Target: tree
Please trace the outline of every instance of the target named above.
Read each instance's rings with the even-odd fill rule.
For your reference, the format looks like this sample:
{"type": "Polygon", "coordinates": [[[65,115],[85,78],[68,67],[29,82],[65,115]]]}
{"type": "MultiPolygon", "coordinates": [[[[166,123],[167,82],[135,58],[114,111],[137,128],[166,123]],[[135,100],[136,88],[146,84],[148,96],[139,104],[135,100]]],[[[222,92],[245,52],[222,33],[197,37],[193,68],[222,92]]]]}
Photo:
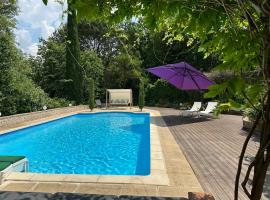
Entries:
{"type": "Polygon", "coordinates": [[[140,87],[139,92],[139,99],[138,97],[139,100],[138,105],[141,111],[142,111],[143,108],[145,104],[145,90],[143,81],[140,82],[140,85],[139,89],[140,87]]]}
{"type": "Polygon", "coordinates": [[[35,83],[32,79],[32,74],[33,72],[30,66],[31,63],[30,60],[26,59],[22,52],[17,49],[13,33],[13,29],[15,26],[15,17],[17,13],[17,1],[4,0],[0,2],[0,111],[3,115],[7,115],[34,111],[41,110],[44,105],[46,105],[50,108],[58,107],[64,105],[68,105],[68,102],[64,100],[54,99],[49,98],[47,94],[38,86],[35,83]]]}
{"type": "Polygon", "coordinates": [[[94,80],[90,78],[88,81],[89,89],[89,107],[91,110],[91,112],[94,108],[95,104],[95,91],[94,80]]]}
{"type": "Polygon", "coordinates": [[[140,79],[145,79],[145,76],[141,68],[141,61],[138,57],[134,56],[124,53],[118,55],[111,59],[109,66],[105,73],[107,72],[107,77],[103,80],[106,81],[106,88],[131,88],[133,92],[134,97],[133,102],[136,104],[138,101],[138,96],[140,79]]]}
{"type": "Polygon", "coordinates": [[[197,100],[189,94],[190,92],[180,90],[170,84],[166,81],[162,79],[158,79],[153,83],[148,83],[146,87],[146,105],[151,106],[168,107],[172,107],[179,108],[179,103],[187,102],[191,103],[194,102],[194,99],[197,100]]]}
{"type": "Polygon", "coordinates": [[[83,81],[82,68],[80,65],[80,49],[78,35],[76,10],[72,7],[72,5],[74,1],[68,1],[68,7],[67,28],[67,32],[66,53],[66,79],[68,80],[66,88],[66,92],[67,96],[70,100],[74,100],[77,104],[81,103],[83,99],[83,81]]]}
{"type": "Polygon", "coordinates": [[[78,25],[79,38],[80,42],[81,50],[84,51],[92,51],[96,53],[103,61],[105,65],[108,63],[110,58],[117,54],[118,46],[117,36],[113,34],[111,34],[111,30],[108,24],[104,22],[98,21],[90,21],[90,22],[83,20],[78,25]]]}
{"type": "MultiPolygon", "coordinates": [[[[103,86],[104,70],[104,66],[101,59],[98,56],[95,52],[91,51],[81,51],[81,58],[80,62],[84,69],[87,77],[93,79],[95,84],[95,92],[96,96],[100,97],[104,92],[105,90],[101,87],[103,86]]],[[[89,93],[88,90],[89,86],[87,85],[88,84],[84,85],[84,94],[85,102],[87,102],[89,93]]],[[[87,81],[83,81],[86,82],[87,84],[87,81]]]]}
{"type": "Polygon", "coordinates": [[[55,97],[64,98],[66,97],[65,90],[66,85],[67,81],[65,75],[66,60],[65,51],[66,47],[64,41],[57,40],[56,35],[57,31],[46,41],[42,39],[41,40],[39,45],[37,57],[33,59],[31,63],[33,70],[33,78],[39,86],[41,86],[44,91],[49,94],[49,96],[53,98],[55,97]]]}
{"type": "MultiPolygon", "coordinates": [[[[57,97],[59,98],[63,98],[67,97],[65,90],[66,84],[70,82],[70,80],[66,78],[65,74],[66,68],[65,44],[66,32],[66,27],[62,26],[51,35],[47,40],[41,39],[38,50],[37,57],[30,57],[29,61],[31,64],[33,72],[32,77],[37,84],[47,93],[53,98],[57,97]]],[[[93,51],[88,50],[80,51],[80,66],[86,76],[83,77],[82,83],[82,87],[83,97],[82,102],[88,102],[88,95],[89,95],[87,82],[86,77],[94,79],[97,88],[96,92],[99,97],[101,95],[103,90],[100,87],[103,85],[104,67],[103,63],[100,57],[93,51]]]]}
{"type": "Polygon", "coordinates": [[[149,67],[162,65],[170,63],[175,63],[181,61],[185,61],[191,64],[197,68],[202,71],[209,71],[218,64],[217,60],[217,56],[213,55],[209,56],[208,58],[204,58],[203,52],[198,52],[200,42],[195,40],[192,44],[188,44],[189,37],[184,35],[182,40],[174,39],[167,37],[168,31],[165,27],[163,30],[155,32],[151,32],[148,30],[149,33],[147,34],[141,39],[140,50],[141,59],[144,60],[142,64],[144,68],[149,68],[149,67]]]}
{"type": "Polygon", "coordinates": [[[11,68],[15,63],[13,58],[17,58],[17,50],[15,46],[14,36],[12,30],[15,26],[15,21],[14,17],[17,13],[16,1],[10,1],[6,0],[0,2],[0,59],[0,112],[4,115],[16,112],[16,108],[15,104],[14,99],[8,99],[7,96],[11,94],[10,88],[11,82],[10,83],[11,76],[10,72],[11,68]]]}
{"type": "Polygon", "coordinates": [[[108,72],[108,81],[111,82],[111,87],[114,88],[126,88],[129,80],[132,79],[139,79],[141,76],[140,63],[141,61],[136,57],[131,56],[127,54],[121,54],[111,59],[113,60],[110,61],[108,72]]]}

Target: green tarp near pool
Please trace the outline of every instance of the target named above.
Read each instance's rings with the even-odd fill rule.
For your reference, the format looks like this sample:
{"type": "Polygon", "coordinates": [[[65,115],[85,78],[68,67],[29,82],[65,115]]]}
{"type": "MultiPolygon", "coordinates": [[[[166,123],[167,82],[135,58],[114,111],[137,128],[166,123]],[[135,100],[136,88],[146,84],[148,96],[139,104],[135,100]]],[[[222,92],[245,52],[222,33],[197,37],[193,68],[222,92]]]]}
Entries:
{"type": "Polygon", "coordinates": [[[25,159],[25,156],[0,156],[0,171],[4,170],[5,169],[10,166],[10,165],[15,163],[23,159],[25,159]]]}

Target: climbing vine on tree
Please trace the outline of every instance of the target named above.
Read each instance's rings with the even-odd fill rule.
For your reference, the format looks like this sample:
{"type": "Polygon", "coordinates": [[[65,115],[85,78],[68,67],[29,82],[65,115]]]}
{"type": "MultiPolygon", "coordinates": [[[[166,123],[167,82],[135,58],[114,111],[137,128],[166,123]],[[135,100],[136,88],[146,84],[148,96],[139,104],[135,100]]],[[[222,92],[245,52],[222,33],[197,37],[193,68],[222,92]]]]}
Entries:
{"type": "Polygon", "coordinates": [[[66,82],[66,92],[67,96],[70,100],[74,100],[78,104],[82,102],[83,98],[83,89],[82,91],[83,85],[83,81],[82,68],[80,65],[80,48],[78,36],[77,17],[77,12],[73,6],[71,5],[73,5],[75,1],[68,1],[68,8],[67,27],[67,31],[66,52],[66,70],[65,77],[67,81],[66,82]]]}

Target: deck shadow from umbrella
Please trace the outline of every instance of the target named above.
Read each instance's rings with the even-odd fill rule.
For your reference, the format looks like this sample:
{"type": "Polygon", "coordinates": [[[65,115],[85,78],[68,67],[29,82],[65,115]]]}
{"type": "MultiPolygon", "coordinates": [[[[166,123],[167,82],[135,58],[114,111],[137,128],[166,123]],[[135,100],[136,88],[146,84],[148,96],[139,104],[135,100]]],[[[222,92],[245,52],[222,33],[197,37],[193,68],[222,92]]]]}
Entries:
{"type": "Polygon", "coordinates": [[[169,127],[183,125],[188,124],[199,123],[214,120],[210,118],[200,117],[185,117],[177,115],[163,115],[162,117],[160,116],[151,116],[151,118],[153,118],[156,123],[154,123],[158,126],[163,127],[169,127]],[[159,121],[161,121],[161,117],[165,122],[165,124],[159,121]]]}

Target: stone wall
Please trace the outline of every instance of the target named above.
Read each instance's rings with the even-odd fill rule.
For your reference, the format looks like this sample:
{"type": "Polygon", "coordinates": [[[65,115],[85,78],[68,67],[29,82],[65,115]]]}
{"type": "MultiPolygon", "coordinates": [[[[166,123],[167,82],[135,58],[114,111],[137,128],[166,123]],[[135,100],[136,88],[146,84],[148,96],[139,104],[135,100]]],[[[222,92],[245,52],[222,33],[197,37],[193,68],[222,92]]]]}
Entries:
{"type": "Polygon", "coordinates": [[[8,116],[0,117],[0,127],[6,127],[31,121],[53,116],[55,115],[59,115],[66,114],[78,111],[83,111],[81,110],[89,109],[89,107],[84,105],[79,105],[81,106],[74,106],[61,108],[51,109],[45,111],[41,111],[26,113],[8,116]]]}

